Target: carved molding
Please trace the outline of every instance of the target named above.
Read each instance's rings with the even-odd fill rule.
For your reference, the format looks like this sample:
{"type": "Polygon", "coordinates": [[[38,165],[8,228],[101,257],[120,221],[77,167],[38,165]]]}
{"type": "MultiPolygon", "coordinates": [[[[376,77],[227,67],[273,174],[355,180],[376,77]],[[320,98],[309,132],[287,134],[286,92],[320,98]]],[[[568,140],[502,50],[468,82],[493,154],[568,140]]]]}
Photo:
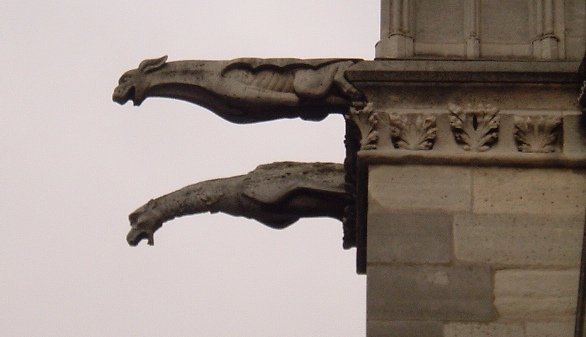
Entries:
{"type": "Polygon", "coordinates": [[[395,148],[410,150],[431,150],[435,142],[437,133],[436,122],[436,117],[431,115],[418,115],[412,116],[395,113],[390,115],[391,136],[392,142],[395,148]]]}
{"type": "Polygon", "coordinates": [[[498,114],[498,109],[490,105],[479,104],[475,106],[469,105],[462,107],[451,103],[448,108],[451,113],[449,117],[450,125],[456,141],[465,151],[481,152],[488,151],[497,143],[500,123],[500,118],[498,114]]]}
{"type": "Polygon", "coordinates": [[[555,152],[558,147],[558,143],[561,133],[562,120],[560,117],[542,116],[528,116],[526,117],[516,116],[514,120],[515,129],[514,134],[517,147],[520,152],[533,153],[548,153],[555,152]]]}

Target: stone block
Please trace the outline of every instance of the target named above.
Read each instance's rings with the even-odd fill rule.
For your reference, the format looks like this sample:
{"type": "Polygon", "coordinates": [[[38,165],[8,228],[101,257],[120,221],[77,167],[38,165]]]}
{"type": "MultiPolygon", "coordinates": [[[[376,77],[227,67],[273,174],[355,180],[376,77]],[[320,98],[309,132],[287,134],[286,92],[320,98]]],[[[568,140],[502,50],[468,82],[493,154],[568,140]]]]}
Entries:
{"type": "Polygon", "coordinates": [[[574,336],[574,322],[573,318],[569,318],[568,320],[556,322],[526,322],[526,337],[570,337],[574,336]]]}
{"type": "Polygon", "coordinates": [[[411,266],[369,265],[367,271],[367,315],[369,319],[391,321],[395,320],[460,321],[489,321],[494,319],[496,314],[492,298],[493,294],[491,270],[487,267],[479,266],[455,266],[451,267],[433,266],[411,266]]]}
{"type": "Polygon", "coordinates": [[[415,321],[385,321],[367,320],[367,336],[370,337],[443,337],[442,322],[415,321]]]}
{"type": "MultiPolygon", "coordinates": [[[[444,326],[444,337],[526,337],[524,331],[523,325],[520,323],[492,323],[488,324],[468,323],[449,323],[444,326]]],[[[535,337],[531,336],[527,335],[527,337],[535,337]]]]}
{"type": "Polygon", "coordinates": [[[584,217],[586,202],[586,171],[582,170],[543,168],[528,169],[524,168],[478,168],[473,171],[473,209],[474,213],[504,214],[509,213],[515,214],[570,215],[584,217]]]}
{"type": "Polygon", "coordinates": [[[376,213],[399,210],[424,210],[428,212],[439,211],[444,212],[469,210],[471,206],[471,176],[470,169],[465,167],[455,167],[408,165],[396,165],[376,166],[372,165],[369,172],[369,212],[376,213]]]}
{"type": "Polygon", "coordinates": [[[501,319],[511,320],[553,320],[557,318],[564,318],[575,314],[578,287],[579,269],[561,271],[541,270],[505,270],[497,271],[495,275],[495,304],[501,319]]]}
{"type": "Polygon", "coordinates": [[[408,213],[399,212],[390,214],[368,214],[368,231],[367,256],[368,262],[381,263],[424,263],[433,264],[450,262],[452,257],[452,216],[444,213],[408,213]]]}
{"type": "Polygon", "coordinates": [[[466,214],[456,214],[454,220],[454,242],[456,259],[462,261],[487,263],[498,266],[550,266],[577,267],[580,263],[584,219],[582,217],[554,215],[514,215],[484,214],[480,215],[466,214]]]}

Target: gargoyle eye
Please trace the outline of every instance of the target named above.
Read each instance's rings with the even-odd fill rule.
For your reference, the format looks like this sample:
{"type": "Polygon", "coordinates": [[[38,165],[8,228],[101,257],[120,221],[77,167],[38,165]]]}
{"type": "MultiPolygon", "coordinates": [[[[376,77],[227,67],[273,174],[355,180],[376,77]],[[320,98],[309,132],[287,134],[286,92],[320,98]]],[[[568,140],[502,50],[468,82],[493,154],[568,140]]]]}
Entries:
{"type": "Polygon", "coordinates": [[[130,80],[130,76],[126,75],[124,75],[120,78],[119,83],[120,84],[122,84],[129,81],[130,80]]]}

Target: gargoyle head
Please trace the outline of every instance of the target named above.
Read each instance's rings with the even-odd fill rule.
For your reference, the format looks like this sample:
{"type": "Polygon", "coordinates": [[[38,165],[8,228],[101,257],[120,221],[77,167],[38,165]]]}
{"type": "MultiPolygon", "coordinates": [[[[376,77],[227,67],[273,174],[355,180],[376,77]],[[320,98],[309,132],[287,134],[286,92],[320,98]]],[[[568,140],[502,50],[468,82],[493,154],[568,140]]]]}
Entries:
{"type": "Polygon", "coordinates": [[[122,105],[126,103],[127,101],[132,100],[134,105],[137,106],[141,104],[146,97],[146,92],[150,85],[149,74],[163,67],[168,57],[166,55],[157,59],[149,59],[142,61],[137,69],[130,70],[123,74],[119,80],[119,84],[115,89],[112,98],[112,100],[122,105]]]}

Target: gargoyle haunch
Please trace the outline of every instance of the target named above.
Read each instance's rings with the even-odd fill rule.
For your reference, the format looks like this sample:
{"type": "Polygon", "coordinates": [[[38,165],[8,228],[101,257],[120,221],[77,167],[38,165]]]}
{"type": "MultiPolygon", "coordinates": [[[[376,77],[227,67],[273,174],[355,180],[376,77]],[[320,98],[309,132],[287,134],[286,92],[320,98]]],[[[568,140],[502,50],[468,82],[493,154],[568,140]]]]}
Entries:
{"type": "MultiPolygon", "coordinates": [[[[229,121],[242,124],[297,117],[308,120],[322,120],[329,114],[347,114],[350,107],[365,107],[365,97],[345,77],[346,70],[361,60],[351,59],[320,59],[310,60],[288,59],[260,59],[248,58],[229,61],[180,61],[166,63],[167,56],[158,59],[144,60],[138,67],[123,74],[113,94],[113,101],[123,105],[130,100],[138,106],[148,97],[163,97],[179,99],[200,105],[229,121]]],[[[252,218],[272,228],[285,228],[302,217],[331,217],[344,222],[344,248],[355,247],[354,173],[356,152],[360,145],[355,135],[358,131],[351,121],[347,121],[346,147],[347,155],[344,165],[327,163],[296,163],[290,162],[262,165],[246,175],[200,182],[150,201],[128,216],[132,227],[126,239],[131,246],[146,238],[149,244],[154,244],[153,234],[165,222],[179,216],[208,212],[219,212],[252,218]]]]}

